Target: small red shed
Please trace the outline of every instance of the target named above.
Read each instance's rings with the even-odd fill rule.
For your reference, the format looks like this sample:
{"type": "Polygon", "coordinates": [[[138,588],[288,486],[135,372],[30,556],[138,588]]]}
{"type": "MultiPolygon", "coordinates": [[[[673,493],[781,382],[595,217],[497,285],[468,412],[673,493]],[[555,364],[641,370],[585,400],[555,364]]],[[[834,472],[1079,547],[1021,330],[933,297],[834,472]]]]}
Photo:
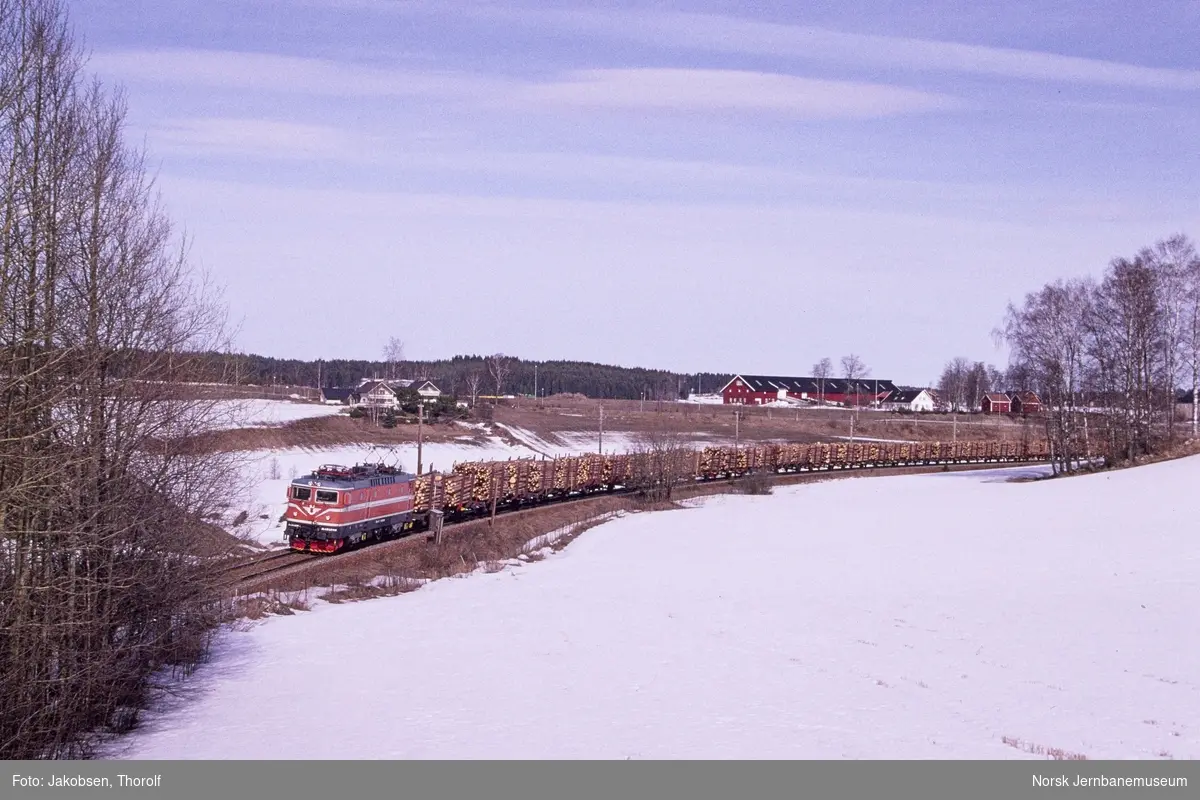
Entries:
{"type": "Polygon", "coordinates": [[[1012,413],[1021,414],[1035,414],[1041,412],[1041,407],[1040,400],[1034,392],[1030,391],[1014,392],[1011,396],[1011,409],[1012,413]]]}
{"type": "Polygon", "coordinates": [[[1012,412],[1012,399],[1005,393],[996,392],[983,395],[981,402],[981,411],[986,414],[1004,414],[1012,412]]]}

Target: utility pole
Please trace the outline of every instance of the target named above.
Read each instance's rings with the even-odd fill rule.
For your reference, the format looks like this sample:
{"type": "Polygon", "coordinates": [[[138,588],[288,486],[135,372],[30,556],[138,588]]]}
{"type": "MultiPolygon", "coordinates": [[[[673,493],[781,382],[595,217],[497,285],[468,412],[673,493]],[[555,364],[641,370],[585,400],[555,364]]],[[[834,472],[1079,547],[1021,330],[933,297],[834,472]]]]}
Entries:
{"type": "Polygon", "coordinates": [[[740,410],[734,410],[735,420],[735,450],[739,448],[740,442],[740,410]]]}
{"type": "Polygon", "coordinates": [[[535,362],[534,367],[534,395],[535,401],[538,397],[538,366],[535,362]]]}
{"type": "Polygon", "coordinates": [[[957,439],[957,412],[955,412],[953,416],[953,443],[956,443],[957,439]]]}
{"type": "Polygon", "coordinates": [[[603,420],[604,418],[602,402],[599,407],[599,432],[598,451],[602,456],[603,450],[603,420]]]}
{"type": "Polygon", "coordinates": [[[423,438],[423,413],[424,403],[423,399],[419,399],[418,412],[418,426],[417,471],[418,476],[422,474],[422,460],[423,438]]]}

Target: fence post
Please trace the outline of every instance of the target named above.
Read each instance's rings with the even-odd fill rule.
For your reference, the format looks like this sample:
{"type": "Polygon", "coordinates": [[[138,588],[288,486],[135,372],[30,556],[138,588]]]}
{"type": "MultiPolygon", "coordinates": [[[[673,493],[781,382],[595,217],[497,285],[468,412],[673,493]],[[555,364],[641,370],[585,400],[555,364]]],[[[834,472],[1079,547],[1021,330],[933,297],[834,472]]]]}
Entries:
{"type": "Polygon", "coordinates": [[[444,512],[441,510],[432,510],[430,513],[430,526],[434,533],[435,544],[439,546],[443,543],[443,530],[444,512]]]}
{"type": "Polygon", "coordinates": [[[490,512],[489,527],[494,526],[494,520],[496,515],[497,505],[497,490],[496,483],[495,470],[494,465],[490,471],[491,475],[490,485],[491,495],[491,507],[490,512]]]}

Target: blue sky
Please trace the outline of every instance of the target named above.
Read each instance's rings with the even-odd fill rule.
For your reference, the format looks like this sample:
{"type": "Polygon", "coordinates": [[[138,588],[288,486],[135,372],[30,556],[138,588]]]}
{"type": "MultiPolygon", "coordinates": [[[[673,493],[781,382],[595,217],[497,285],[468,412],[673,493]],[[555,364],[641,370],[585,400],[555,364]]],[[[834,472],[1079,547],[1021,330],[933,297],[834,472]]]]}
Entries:
{"type": "Polygon", "coordinates": [[[412,359],[500,351],[536,359],[571,358],[684,370],[807,373],[816,359],[858,352],[878,376],[912,384],[932,381],[950,356],[1005,361],[989,337],[1007,302],[1056,277],[1100,272],[1109,260],[1178,231],[1199,236],[1200,2],[1008,2],[965,11],[943,2],[696,3],[691,5],[402,2],[379,0],[189,0],[185,2],[91,0],[70,5],[97,74],[127,87],[131,134],[148,148],[168,209],[192,238],[192,258],[225,285],[244,350],[288,357],[377,357],[389,335],[402,338],[412,359]]]}

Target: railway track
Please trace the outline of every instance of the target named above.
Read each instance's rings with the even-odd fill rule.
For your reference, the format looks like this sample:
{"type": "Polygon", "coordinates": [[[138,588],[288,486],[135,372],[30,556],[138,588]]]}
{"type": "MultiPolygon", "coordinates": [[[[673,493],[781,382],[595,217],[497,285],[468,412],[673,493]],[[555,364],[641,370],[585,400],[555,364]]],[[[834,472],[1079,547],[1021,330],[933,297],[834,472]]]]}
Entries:
{"type": "Polygon", "coordinates": [[[222,582],[231,585],[254,583],[264,578],[316,559],[315,555],[289,550],[249,558],[238,563],[222,568],[219,572],[222,582]]]}
{"type": "MultiPolygon", "coordinates": [[[[422,528],[405,535],[332,554],[315,554],[289,550],[249,559],[222,571],[228,585],[239,592],[250,592],[270,580],[336,562],[367,552],[378,552],[378,548],[410,547],[429,540],[429,533],[422,528]]],[[[829,464],[814,468],[806,467],[788,471],[759,473],[773,482],[786,483],[791,479],[810,477],[840,477],[873,472],[891,474],[895,471],[905,472],[944,469],[957,471],[981,469],[992,469],[1014,464],[1031,465],[1048,463],[1044,460],[1019,458],[977,459],[933,460],[903,464],[829,464]]],[[[535,504],[522,504],[497,507],[497,516],[512,517],[535,512],[558,505],[607,496],[636,493],[637,488],[619,488],[612,490],[592,493],[535,504]]],[[[698,480],[680,485],[681,490],[705,488],[736,484],[747,475],[733,475],[698,480]]],[[[480,515],[445,524],[443,529],[446,533],[487,516],[480,515]]]]}

